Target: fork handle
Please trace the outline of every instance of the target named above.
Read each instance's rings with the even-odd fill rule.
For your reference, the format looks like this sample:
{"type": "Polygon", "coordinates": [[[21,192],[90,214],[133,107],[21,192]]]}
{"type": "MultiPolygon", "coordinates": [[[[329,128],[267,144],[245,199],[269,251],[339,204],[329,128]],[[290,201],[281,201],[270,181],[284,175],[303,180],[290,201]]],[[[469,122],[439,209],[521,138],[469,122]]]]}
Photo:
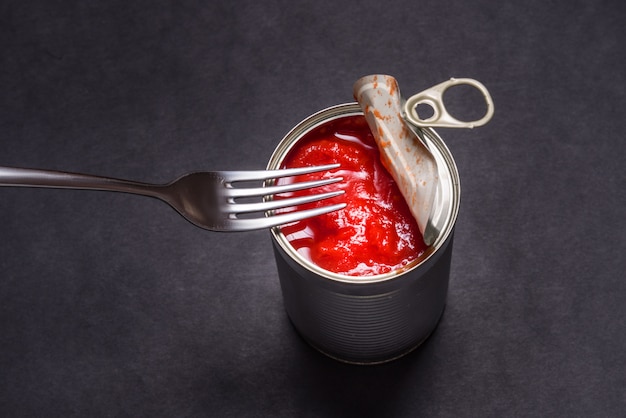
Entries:
{"type": "Polygon", "coordinates": [[[123,192],[161,198],[159,190],[165,186],[105,177],[76,173],[58,171],[34,169],[6,167],[0,166],[0,186],[35,187],[92,190],[110,191],[123,192]]]}

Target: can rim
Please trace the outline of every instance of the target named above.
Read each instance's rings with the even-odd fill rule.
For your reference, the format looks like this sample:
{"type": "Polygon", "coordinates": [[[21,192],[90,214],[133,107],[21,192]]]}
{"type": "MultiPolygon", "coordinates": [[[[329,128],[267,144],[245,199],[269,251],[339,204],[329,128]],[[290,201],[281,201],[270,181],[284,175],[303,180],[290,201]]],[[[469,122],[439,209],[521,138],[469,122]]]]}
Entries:
{"type": "MultiPolygon", "coordinates": [[[[450,237],[457,219],[460,205],[460,183],[458,171],[452,155],[442,139],[433,128],[412,126],[415,132],[436,157],[439,168],[441,182],[438,191],[444,202],[448,202],[449,210],[444,218],[438,220],[441,227],[439,235],[431,245],[415,260],[401,268],[384,274],[365,276],[353,276],[336,273],[322,268],[308,260],[298,253],[278,227],[271,228],[272,237],[291,258],[302,267],[315,273],[324,278],[334,281],[358,285],[385,282],[404,275],[422,265],[432,258],[450,237]],[[446,171],[441,167],[441,163],[445,163],[446,171]],[[444,190],[443,180],[447,183],[444,190]]],[[[351,102],[336,105],[323,109],[307,117],[290,130],[282,139],[272,154],[266,169],[277,169],[290,150],[300,138],[323,123],[343,117],[358,115],[364,115],[358,103],[351,102]]]]}

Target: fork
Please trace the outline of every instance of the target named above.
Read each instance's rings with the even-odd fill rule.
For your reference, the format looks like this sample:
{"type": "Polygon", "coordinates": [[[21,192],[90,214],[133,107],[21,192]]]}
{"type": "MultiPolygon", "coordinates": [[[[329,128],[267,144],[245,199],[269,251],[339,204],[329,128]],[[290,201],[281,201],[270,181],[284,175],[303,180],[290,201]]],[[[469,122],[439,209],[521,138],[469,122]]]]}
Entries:
{"type": "Polygon", "coordinates": [[[259,171],[218,171],[189,173],[167,184],[152,184],[84,174],[45,170],[7,167],[0,167],[0,186],[58,188],[123,192],[157,198],[167,203],[189,221],[198,227],[213,231],[247,231],[274,227],[345,208],[345,203],[336,204],[303,210],[281,211],[278,215],[274,211],[338,196],[345,191],[341,190],[282,199],[273,199],[274,195],[319,187],[342,181],[340,177],[278,185],[271,181],[275,179],[319,172],[338,168],[339,164],[321,166],[259,171]],[[263,182],[260,186],[253,187],[246,184],[236,187],[238,182],[263,182]]]}

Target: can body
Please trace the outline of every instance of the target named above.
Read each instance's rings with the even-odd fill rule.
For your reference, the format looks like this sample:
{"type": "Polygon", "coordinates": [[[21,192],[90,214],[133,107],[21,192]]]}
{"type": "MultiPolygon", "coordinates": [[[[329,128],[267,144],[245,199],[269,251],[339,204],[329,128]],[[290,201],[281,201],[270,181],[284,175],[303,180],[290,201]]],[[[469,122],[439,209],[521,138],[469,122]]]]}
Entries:
{"type": "MultiPolygon", "coordinates": [[[[420,345],[434,330],[444,310],[448,287],[454,229],[460,201],[460,189],[458,172],[451,154],[441,139],[432,129],[416,129],[416,133],[432,152],[437,161],[440,179],[433,221],[439,231],[437,239],[418,259],[403,269],[378,276],[355,277],[336,274],[320,268],[298,254],[278,228],[271,229],[272,240],[285,308],[290,319],[300,334],[309,344],[330,357],[350,363],[369,364],[389,361],[402,356],[420,345]]],[[[279,144],[269,162],[268,169],[277,169],[292,146],[310,130],[333,119],[362,114],[357,103],[349,103],[328,108],[307,118],[288,133],[279,144]]]]}

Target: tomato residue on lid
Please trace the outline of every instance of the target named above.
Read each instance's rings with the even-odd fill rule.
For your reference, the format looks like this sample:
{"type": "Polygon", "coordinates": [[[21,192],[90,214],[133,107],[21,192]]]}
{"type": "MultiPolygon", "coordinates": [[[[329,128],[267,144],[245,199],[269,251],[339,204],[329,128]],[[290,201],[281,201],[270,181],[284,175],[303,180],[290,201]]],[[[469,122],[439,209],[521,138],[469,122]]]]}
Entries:
{"type": "MultiPolygon", "coordinates": [[[[343,176],[343,182],[315,189],[315,193],[343,188],[347,193],[334,199],[338,203],[344,201],[349,205],[344,209],[281,227],[282,232],[293,247],[305,258],[324,269],[336,273],[353,276],[368,276],[382,274],[403,268],[422,254],[426,248],[415,219],[392,177],[382,164],[376,143],[365,118],[359,115],[338,118],[327,122],[309,132],[299,139],[283,161],[283,168],[300,167],[336,163],[342,164],[338,170],[323,174],[328,177],[343,176]]],[[[278,182],[311,180],[321,178],[317,173],[278,182]]],[[[327,205],[333,201],[326,200],[302,206],[301,208],[327,205]]],[[[313,193],[309,190],[279,196],[288,197],[313,193]]]]}

